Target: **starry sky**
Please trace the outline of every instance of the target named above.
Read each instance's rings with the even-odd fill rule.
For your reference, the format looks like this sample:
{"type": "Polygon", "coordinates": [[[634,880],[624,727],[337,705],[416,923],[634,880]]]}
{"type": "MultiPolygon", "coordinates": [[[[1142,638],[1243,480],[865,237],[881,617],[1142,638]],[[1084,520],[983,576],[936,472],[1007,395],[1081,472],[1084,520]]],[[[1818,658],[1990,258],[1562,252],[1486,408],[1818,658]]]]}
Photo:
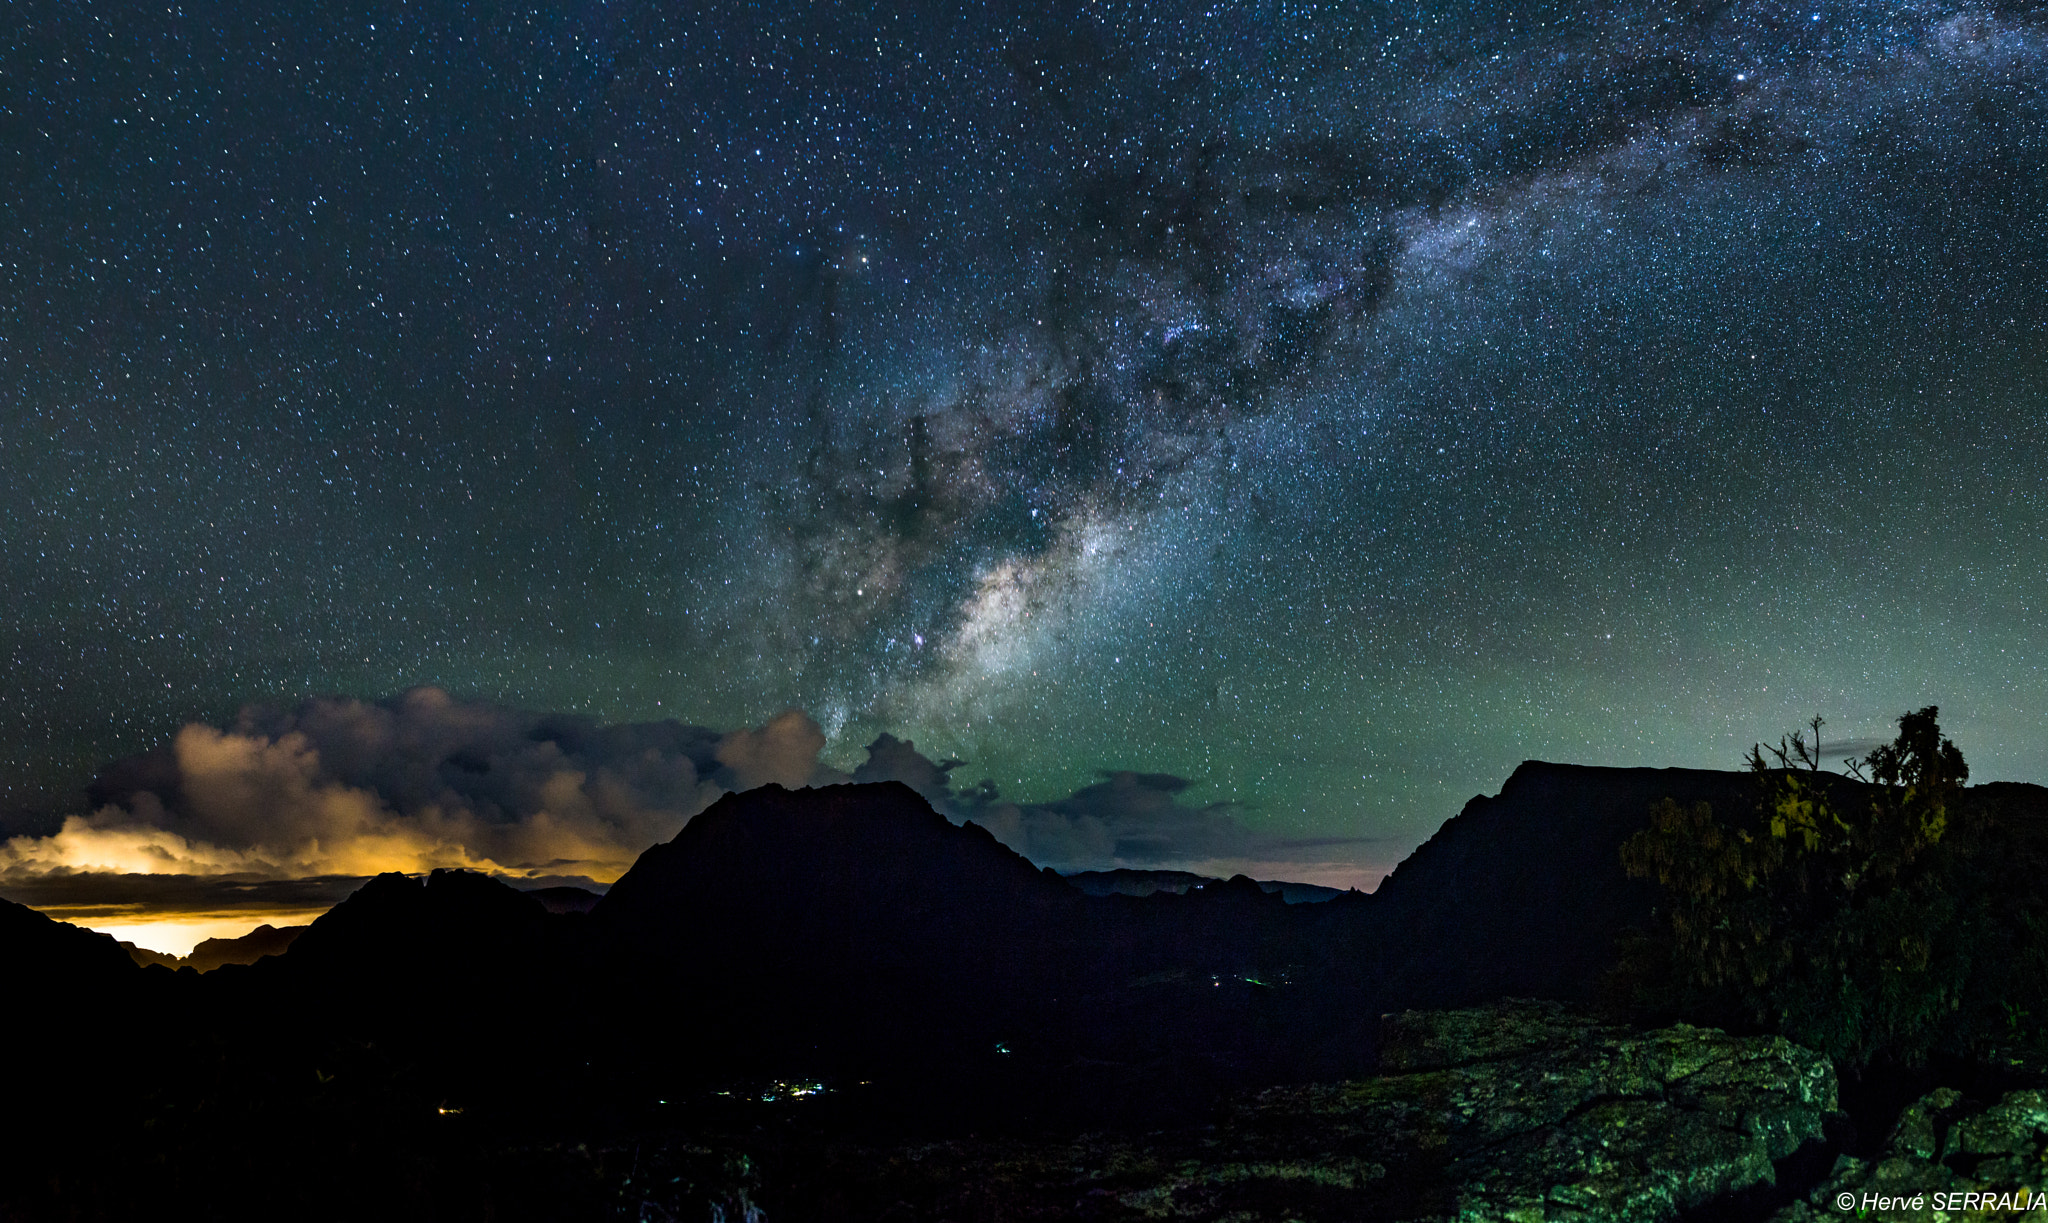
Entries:
{"type": "MultiPolygon", "coordinates": [[[[1257,860],[1259,873],[1369,886],[1475,793],[1492,793],[1521,759],[1735,768],[1747,747],[1824,714],[1838,742],[1885,736],[1899,712],[1934,703],[1980,779],[2048,781],[2047,501],[2048,6],[1871,0],[993,3],[966,6],[407,0],[314,4],[12,0],[0,44],[0,832],[50,834],[107,762],[228,727],[277,736],[236,711],[434,689],[441,706],[764,735],[816,727],[818,769],[851,775],[885,731],[1026,803],[1126,791],[1170,795],[1250,836],[1145,862],[1257,860]]],[[[740,739],[697,762],[746,776],[740,739]]]]}

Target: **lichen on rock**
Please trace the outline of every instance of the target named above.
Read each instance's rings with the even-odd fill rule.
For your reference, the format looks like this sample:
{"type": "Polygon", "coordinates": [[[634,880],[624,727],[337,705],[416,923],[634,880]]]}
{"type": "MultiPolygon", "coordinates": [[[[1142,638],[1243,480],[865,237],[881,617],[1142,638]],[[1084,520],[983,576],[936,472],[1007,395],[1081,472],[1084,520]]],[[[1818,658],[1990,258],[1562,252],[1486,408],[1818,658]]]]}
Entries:
{"type": "Polygon", "coordinates": [[[1839,1158],[1830,1177],[1803,1200],[1779,1212],[1770,1223],[1810,1223],[1843,1217],[1845,1201],[1853,1218],[1888,1221],[1985,1220],[2048,1216],[2042,1193],[2048,1186],[2048,1098],[2039,1090],[2012,1091],[1988,1107],[1973,1103],[1955,1088],[1941,1087],[1921,1098],[1901,1113],[1880,1159],[1839,1158]]]}
{"type": "MultiPolygon", "coordinates": [[[[1820,1139],[1825,1121],[1837,1108],[1833,1070],[1823,1057],[1776,1037],[1739,1037],[1683,1025],[1643,1034],[1602,1026],[1552,1003],[1511,1002],[1480,1010],[1406,1013],[1383,1019],[1384,1075],[1336,1098],[1356,1102],[1357,1124],[1383,1150],[1433,1155],[1430,1169],[1399,1159],[1436,1181],[1450,1208],[1421,1218],[1665,1220],[1719,1197],[1773,1182],[1775,1162],[1820,1139]]],[[[1261,1096],[1259,1108],[1271,1113],[1299,1089],[1281,1089],[1261,1096]]]]}

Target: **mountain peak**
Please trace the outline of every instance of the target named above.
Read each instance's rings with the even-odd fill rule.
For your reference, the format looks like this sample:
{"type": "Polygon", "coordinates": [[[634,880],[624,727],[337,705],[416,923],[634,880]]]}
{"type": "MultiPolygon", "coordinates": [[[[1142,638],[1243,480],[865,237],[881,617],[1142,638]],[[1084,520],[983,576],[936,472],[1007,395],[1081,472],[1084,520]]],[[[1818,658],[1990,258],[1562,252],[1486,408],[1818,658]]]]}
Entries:
{"type": "Polygon", "coordinates": [[[870,913],[908,905],[923,909],[963,894],[985,897],[994,892],[1064,899],[1069,891],[975,824],[953,825],[910,786],[893,781],[789,790],[773,784],[725,796],[687,824],[670,842],[652,847],[611,888],[594,913],[604,921],[670,921],[686,912],[747,911],[769,904],[834,909],[856,904],[870,913]]]}

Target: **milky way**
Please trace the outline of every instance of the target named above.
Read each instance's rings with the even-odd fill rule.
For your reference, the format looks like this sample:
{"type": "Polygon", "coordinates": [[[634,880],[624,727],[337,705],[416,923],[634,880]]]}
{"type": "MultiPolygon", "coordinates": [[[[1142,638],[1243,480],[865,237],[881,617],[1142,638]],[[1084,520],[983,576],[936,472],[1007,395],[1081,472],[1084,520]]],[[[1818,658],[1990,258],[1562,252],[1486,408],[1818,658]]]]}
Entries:
{"type": "Polygon", "coordinates": [[[2048,779],[2041,354],[2048,299],[2048,12],[2025,4],[991,5],[891,11],[587,2],[547,9],[416,0],[354,6],[30,4],[1,39],[0,578],[9,592],[3,773],[16,830],[52,832],[95,767],[260,698],[385,697],[415,686],[608,721],[743,727],[804,707],[843,770],[884,730],[1010,795],[1051,801],[1111,769],[1173,773],[1321,877],[1370,879],[1522,758],[1732,767],[1746,746],[1823,713],[1842,736],[1881,735],[1898,712],[1934,702],[1980,778],[2048,779]]]}

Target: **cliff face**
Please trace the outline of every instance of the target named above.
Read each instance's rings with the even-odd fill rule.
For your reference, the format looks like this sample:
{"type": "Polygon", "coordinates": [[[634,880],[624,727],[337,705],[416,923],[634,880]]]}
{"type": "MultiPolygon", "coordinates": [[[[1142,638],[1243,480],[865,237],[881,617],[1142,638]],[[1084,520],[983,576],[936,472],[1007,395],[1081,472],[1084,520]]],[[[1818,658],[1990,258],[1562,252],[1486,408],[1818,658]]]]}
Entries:
{"type": "Polygon", "coordinates": [[[1375,893],[1377,961],[1373,971],[1386,1008],[1464,1006],[1508,995],[1585,1001],[1614,960],[1615,940],[1623,930],[1646,919],[1658,894],[1653,885],[1625,877],[1618,858],[1622,842],[1645,825],[1650,805],[1667,796],[1687,804],[1705,800],[1724,813],[1750,801],[1748,774],[1704,770],[1597,768],[1530,761],[1518,767],[1496,797],[1476,797],[1397,868],[1375,893]]]}

